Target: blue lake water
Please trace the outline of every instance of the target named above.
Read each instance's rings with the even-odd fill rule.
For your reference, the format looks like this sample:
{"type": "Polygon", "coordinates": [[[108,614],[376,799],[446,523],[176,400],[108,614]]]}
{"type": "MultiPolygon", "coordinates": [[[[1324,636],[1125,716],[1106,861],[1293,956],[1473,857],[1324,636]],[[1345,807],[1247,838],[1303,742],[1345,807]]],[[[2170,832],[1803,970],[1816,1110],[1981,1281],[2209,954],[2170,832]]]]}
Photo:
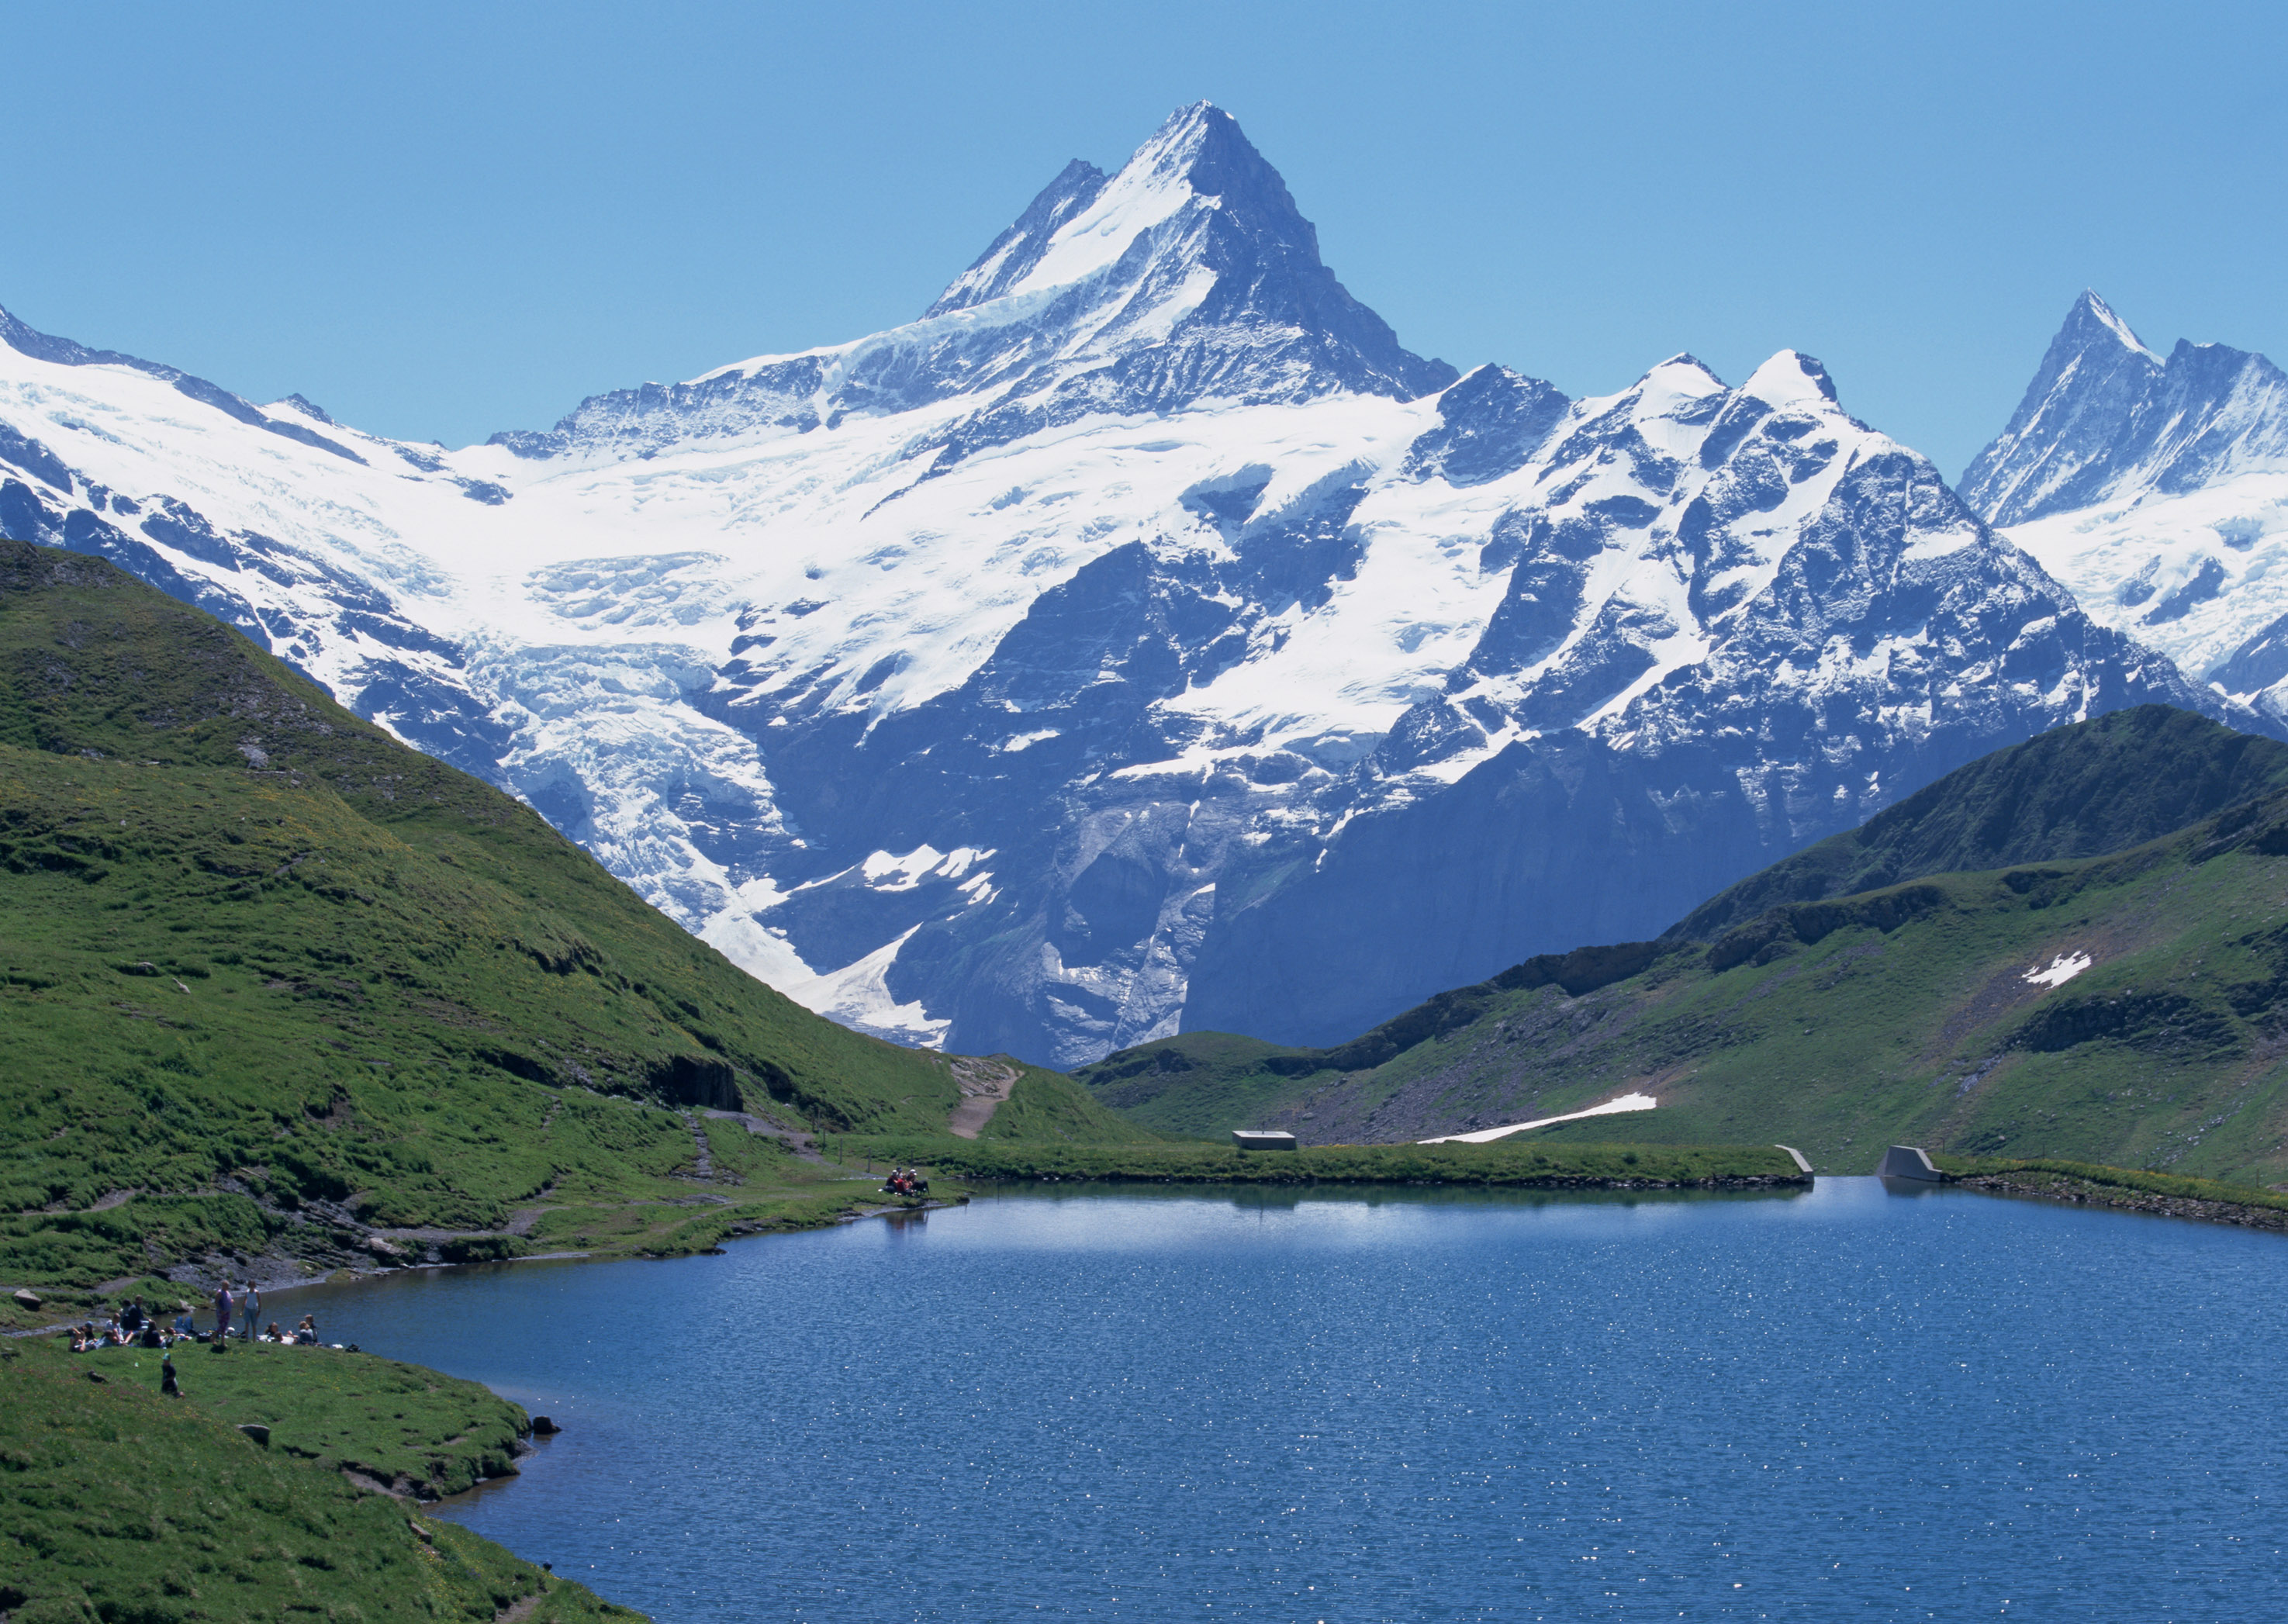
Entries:
{"type": "Polygon", "coordinates": [[[296,1294],[336,1339],[474,1377],[565,1424],[514,1479],[448,1509],[471,1527],[662,1620],[916,1620],[1076,1616],[1138,1620],[1382,1620],[1634,1619],[2261,1620],[2287,1619],[2288,1238],[1950,1192],[1899,1196],[1872,1179],[1823,1179],[1808,1195],[1685,1199],[1135,1193],[999,1194],[915,1221],[734,1243],[727,1256],[647,1264],[536,1264],[424,1274],[296,1294]]]}

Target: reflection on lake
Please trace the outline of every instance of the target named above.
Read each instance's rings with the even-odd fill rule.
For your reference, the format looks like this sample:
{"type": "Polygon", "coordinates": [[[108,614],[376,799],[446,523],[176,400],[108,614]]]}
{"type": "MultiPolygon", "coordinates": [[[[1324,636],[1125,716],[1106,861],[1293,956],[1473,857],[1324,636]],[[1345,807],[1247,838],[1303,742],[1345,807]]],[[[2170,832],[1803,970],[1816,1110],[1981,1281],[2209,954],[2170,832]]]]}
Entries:
{"type": "Polygon", "coordinates": [[[1688,1197],[1251,1190],[1000,1193],[921,1218],[734,1243],[727,1256],[654,1264],[538,1264],[424,1274],[298,1294],[334,1339],[478,1378],[566,1425],[514,1482],[456,1503],[471,1527],[662,1620],[893,1620],[1083,1615],[1142,1620],[1795,1619],[2273,1620],[2288,1615],[2279,1424],[2288,1407],[2288,1241],[2277,1236],[1937,1191],[1903,1200],[1873,1179],[1822,1179],[1812,1194],[1688,1197]]]}

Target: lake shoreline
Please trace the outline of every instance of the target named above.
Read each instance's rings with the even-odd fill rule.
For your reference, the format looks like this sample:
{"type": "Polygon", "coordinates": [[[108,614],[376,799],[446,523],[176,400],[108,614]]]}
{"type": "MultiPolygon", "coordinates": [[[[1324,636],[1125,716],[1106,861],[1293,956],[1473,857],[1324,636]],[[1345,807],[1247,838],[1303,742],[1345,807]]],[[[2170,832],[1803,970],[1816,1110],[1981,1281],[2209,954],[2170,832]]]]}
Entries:
{"type": "Polygon", "coordinates": [[[1808,1187],[1813,1177],[1777,1146],[1526,1143],[1308,1145],[1291,1150],[1250,1150],[1204,1141],[1110,1145],[855,1135],[835,1137],[838,1155],[920,1166],[944,1178],[1033,1184],[1110,1182],[1184,1184],[1328,1185],[1572,1191],[1745,1190],[1808,1187]]]}
{"type": "Polygon", "coordinates": [[[1948,1176],[1947,1184],[1991,1194],[2063,1204],[2092,1206],[2148,1216],[2288,1233],[2288,1210],[2228,1200],[2144,1191],[2044,1170],[1948,1176]]]}

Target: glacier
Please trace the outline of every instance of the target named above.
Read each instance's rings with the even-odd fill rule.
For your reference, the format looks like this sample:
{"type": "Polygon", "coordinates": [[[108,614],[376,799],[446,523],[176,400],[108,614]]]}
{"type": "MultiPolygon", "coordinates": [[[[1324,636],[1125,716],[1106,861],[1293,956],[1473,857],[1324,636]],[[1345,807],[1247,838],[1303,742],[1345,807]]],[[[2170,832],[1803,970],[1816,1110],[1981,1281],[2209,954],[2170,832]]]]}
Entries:
{"type": "MultiPolygon", "coordinates": [[[[1615,394],[1580,400],[1514,370],[1419,358],[1336,280],[1283,180],[1220,108],[1181,108],[1114,173],[1076,160],[916,321],[857,341],[592,396],[554,424],[452,450],[363,433],[298,396],[258,406],[173,368],[43,335],[0,312],[0,529],[96,554],[222,616],[403,739],[513,790],[683,925],[809,1008],[896,1040],[1069,1066],[1184,1028],[1324,1043],[1536,953],[1656,933],[1707,893],[2000,746],[2105,709],[2157,700],[2278,731],[2277,717],[2184,677],[2173,646],[2079,600],[2014,507],[2002,535],[1917,454],[1850,416],[1817,361],[1784,351],[1736,386],[1679,355],[1615,394]]],[[[2114,476],[2030,453],[1992,488],[2034,503],[2114,476]]]]}

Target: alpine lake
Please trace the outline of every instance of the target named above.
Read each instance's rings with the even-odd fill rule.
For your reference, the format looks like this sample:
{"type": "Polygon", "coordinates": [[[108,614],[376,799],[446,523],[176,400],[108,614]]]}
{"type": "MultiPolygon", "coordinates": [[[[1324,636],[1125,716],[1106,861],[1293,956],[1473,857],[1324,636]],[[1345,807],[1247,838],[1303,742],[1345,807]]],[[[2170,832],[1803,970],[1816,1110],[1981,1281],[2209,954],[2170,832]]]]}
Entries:
{"type": "Polygon", "coordinates": [[[485,1535],[662,1620],[1198,1620],[1370,1621],[1653,1619],[2269,1620],[2287,1617],[2288,1240],[2272,1234],[1861,1178],[1821,1178],[1810,1192],[1752,1195],[1570,1195],[1096,1186],[989,1190],[965,1207],[730,1244],[725,1254],[660,1263],[532,1264],[408,1273],[292,1294],[334,1340],[478,1379],[562,1425],[511,1478],[440,1508],[485,1535]]]}

